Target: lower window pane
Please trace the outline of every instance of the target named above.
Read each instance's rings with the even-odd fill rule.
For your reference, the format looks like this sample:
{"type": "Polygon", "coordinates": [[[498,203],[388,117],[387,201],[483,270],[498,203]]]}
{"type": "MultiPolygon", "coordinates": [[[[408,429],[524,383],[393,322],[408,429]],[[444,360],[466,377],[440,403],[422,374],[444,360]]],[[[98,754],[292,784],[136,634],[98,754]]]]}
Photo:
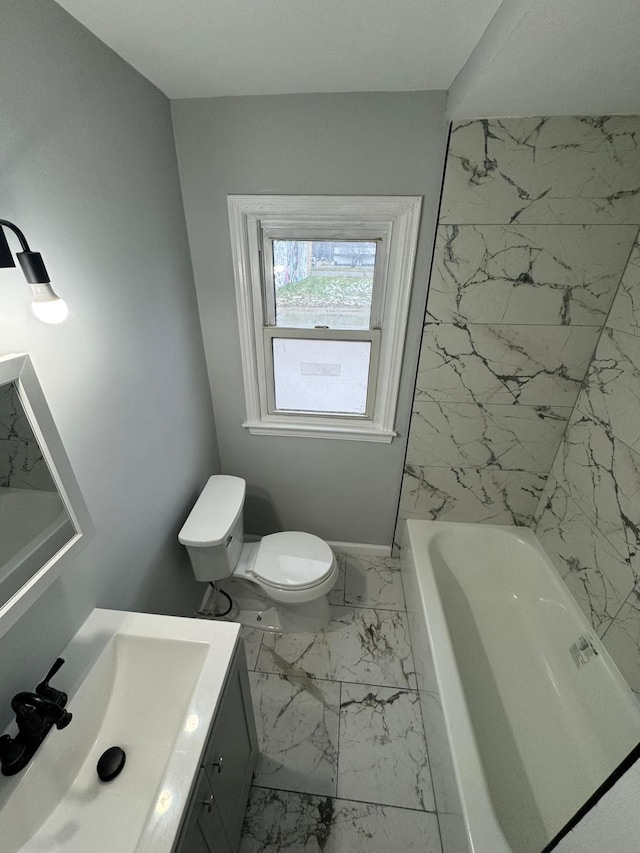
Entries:
{"type": "Polygon", "coordinates": [[[272,341],[275,387],[275,409],[281,411],[294,411],[359,415],[365,414],[371,349],[371,341],[345,341],[273,337],[272,341]]]}

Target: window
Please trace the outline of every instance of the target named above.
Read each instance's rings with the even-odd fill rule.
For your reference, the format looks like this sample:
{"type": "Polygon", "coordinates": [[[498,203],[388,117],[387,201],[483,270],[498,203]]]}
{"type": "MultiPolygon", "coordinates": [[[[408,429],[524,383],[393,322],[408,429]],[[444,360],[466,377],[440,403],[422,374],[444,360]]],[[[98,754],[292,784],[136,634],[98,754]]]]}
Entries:
{"type": "Polygon", "coordinates": [[[244,425],[253,433],[385,441],[392,440],[421,204],[420,197],[232,196],[228,198],[247,413],[244,425]]]}

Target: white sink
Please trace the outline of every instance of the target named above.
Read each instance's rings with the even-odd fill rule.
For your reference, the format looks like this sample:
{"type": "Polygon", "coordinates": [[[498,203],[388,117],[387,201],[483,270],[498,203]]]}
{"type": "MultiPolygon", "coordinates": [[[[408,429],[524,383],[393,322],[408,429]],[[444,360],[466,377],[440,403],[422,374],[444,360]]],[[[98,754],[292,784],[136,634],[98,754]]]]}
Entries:
{"type": "Polygon", "coordinates": [[[62,655],[66,662],[53,684],[71,694],[67,707],[74,717],[65,730],[52,730],[23,773],[0,780],[0,835],[3,853],[46,851],[50,853],[127,853],[131,851],[159,853],[170,850],[175,839],[240,631],[237,624],[96,609],[62,655]],[[110,782],[100,782],[95,769],[100,755],[111,746],[119,746],[127,753],[123,772],[110,782]],[[73,696],[72,680],[80,683],[73,696]]]}

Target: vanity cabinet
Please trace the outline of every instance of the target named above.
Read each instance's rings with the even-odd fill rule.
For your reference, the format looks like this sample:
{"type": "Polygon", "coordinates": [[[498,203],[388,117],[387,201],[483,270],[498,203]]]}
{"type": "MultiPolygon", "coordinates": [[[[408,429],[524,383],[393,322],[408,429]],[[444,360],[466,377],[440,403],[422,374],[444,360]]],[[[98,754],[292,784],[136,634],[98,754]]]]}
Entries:
{"type": "Polygon", "coordinates": [[[188,809],[184,826],[176,850],[182,853],[234,853],[227,839],[223,821],[219,811],[206,774],[204,768],[200,768],[196,788],[188,809]]]}
{"type": "Polygon", "coordinates": [[[236,853],[239,843],[244,815],[258,755],[257,737],[249,687],[248,676],[243,644],[240,640],[228,672],[219,705],[213,721],[191,797],[174,853],[236,853]]]}

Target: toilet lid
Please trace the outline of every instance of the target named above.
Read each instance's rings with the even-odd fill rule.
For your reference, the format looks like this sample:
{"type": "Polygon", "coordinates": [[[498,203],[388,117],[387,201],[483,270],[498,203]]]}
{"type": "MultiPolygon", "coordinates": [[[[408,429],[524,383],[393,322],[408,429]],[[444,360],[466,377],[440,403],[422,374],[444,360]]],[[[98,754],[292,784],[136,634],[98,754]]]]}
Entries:
{"type": "Polygon", "coordinates": [[[253,569],[253,574],[267,584],[284,589],[302,589],[314,586],[322,582],[330,573],[333,567],[334,557],[330,547],[321,539],[311,534],[299,532],[286,532],[267,535],[261,540],[253,569]]]}

